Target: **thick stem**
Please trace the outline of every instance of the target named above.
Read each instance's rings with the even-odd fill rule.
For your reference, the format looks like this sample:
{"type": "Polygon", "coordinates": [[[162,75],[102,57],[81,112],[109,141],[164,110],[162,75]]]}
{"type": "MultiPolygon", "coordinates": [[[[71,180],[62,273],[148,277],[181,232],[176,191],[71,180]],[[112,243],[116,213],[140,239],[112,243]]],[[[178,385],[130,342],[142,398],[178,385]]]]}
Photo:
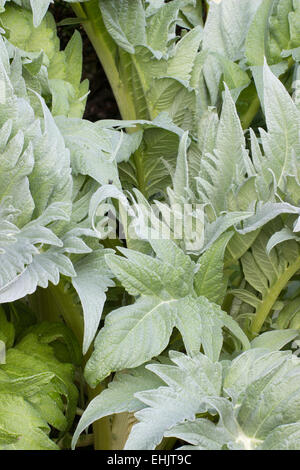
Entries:
{"type": "Polygon", "coordinates": [[[100,11],[97,0],[92,0],[85,4],[74,4],[73,9],[77,16],[86,19],[83,24],[84,29],[92,44],[95,50],[104,70],[109,81],[123,119],[133,120],[137,119],[135,107],[130,95],[125,85],[121,80],[116,64],[115,57],[117,54],[117,47],[112,39],[107,32],[100,11]]]}
{"type": "Polygon", "coordinates": [[[278,298],[281,292],[286,286],[288,282],[295,274],[300,268],[300,257],[287,268],[283,274],[277,281],[270,289],[267,295],[264,299],[260,307],[257,311],[254,320],[252,324],[251,330],[254,335],[257,335],[260,331],[273,306],[278,298]]]}
{"type": "Polygon", "coordinates": [[[129,435],[131,431],[132,426],[137,422],[135,417],[133,413],[124,412],[118,414],[113,417],[112,434],[112,443],[111,450],[123,450],[129,435]]]}
{"type": "MultiPolygon", "coordinates": [[[[116,58],[118,54],[117,46],[107,32],[105,27],[97,1],[92,0],[86,4],[74,4],[73,9],[77,16],[85,19],[83,26],[95,50],[109,81],[120,111],[122,118],[126,120],[133,120],[140,119],[143,117],[138,115],[130,91],[126,85],[126,80],[121,80],[120,74],[116,65],[116,58]]],[[[145,196],[145,183],[144,172],[141,155],[138,149],[133,157],[136,168],[138,184],[138,188],[145,196]]],[[[140,80],[144,93],[146,93],[146,84],[144,80],[143,74],[138,64],[132,55],[133,63],[140,80]]],[[[155,117],[148,106],[149,120],[155,117]]],[[[128,132],[134,132],[136,129],[129,128],[128,132]]]]}

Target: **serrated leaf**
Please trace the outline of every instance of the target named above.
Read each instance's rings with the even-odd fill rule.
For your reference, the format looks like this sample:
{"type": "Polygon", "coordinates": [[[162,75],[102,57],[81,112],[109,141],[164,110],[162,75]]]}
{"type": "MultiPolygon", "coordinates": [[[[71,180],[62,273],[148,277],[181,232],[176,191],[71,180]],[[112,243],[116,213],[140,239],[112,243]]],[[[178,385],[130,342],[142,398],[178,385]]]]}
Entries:
{"type": "Polygon", "coordinates": [[[300,238],[295,235],[288,227],[284,227],[283,229],[278,232],[274,233],[269,240],[266,249],[268,253],[269,254],[273,248],[279,244],[289,240],[293,240],[300,241],[300,238]]]}
{"type": "Polygon", "coordinates": [[[281,82],[274,76],[269,67],[265,63],[264,70],[264,104],[268,134],[262,134],[262,141],[268,161],[268,165],[272,170],[275,176],[278,186],[282,187],[284,177],[288,174],[293,175],[295,171],[294,167],[293,158],[299,156],[300,147],[299,143],[300,121],[300,114],[296,105],[281,82]]]}
{"type": "Polygon", "coordinates": [[[40,417],[31,404],[25,401],[22,397],[14,396],[7,394],[2,394],[0,406],[1,412],[0,425],[2,430],[4,428],[5,433],[1,432],[0,446],[2,450],[57,450],[58,448],[54,442],[49,439],[47,435],[50,430],[46,422],[40,417]]]}
{"type": "Polygon", "coordinates": [[[100,7],[104,22],[108,32],[120,47],[130,53],[134,53],[135,49],[134,48],[135,45],[141,45],[146,43],[146,38],[145,25],[146,27],[144,11],[141,0],[125,1],[120,2],[113,0],[114,1],[101,0],[100,7]]]}
{"type": "Polygon", "coordinates": [[[143,297],[138,300],[132,305],[120,308],[114,311],[106,317],[105,325],[95,340],[95,350],[88,362],[86,367],[85,374],[86,379],[90,384],[94,386],[114,370],[121,370],[127,367],[131,368],[135,367],[160,354],[168,344],[174,324],[172,317],[172,304],[178,300],[162,301],[158,298],[152,297],[143,297]],[[131,349],[134,344],[134,350],[131,349]]]}
{"type": "Polygon", "coordinates": [[[248,218],[244,223],[243,229],[236,230],[241,234],[246,234],[250,232],[254,231],[261,227],[265,225],[270,221],[274,219],[281,214],[299,214],[299,208],[295,207],[290,204],[282,202],[283,203],[276,203],[270,202],[264,203],[261,201],[259,201],[254,215],[248,218]]]}
{"type": "Polygon", "coordinates": [[[174,326],[181,332],[188,354],[196,354],[202,344],[207,355],[215,360],[219,357],[223,341],[222,332],[222,327],[225,326],[237,336],[245,348],[249,347],[248,340],[238,325],[215,304],[211,303],[204,297],[194,298],[190,296],[179,298],[173,298],[169,293],[168,297],[143,295],[137,299],[135,303],[115,310],[106,317],[105,326],[100,332],[95,342],[95,350],[86,366],[85,375],[89,383],[94,386],[113,371],[136,367],[162,352],[168,344],[174,326]],[[133,351],[132,344],[136,345],[133,351]]]}
{"type": "Polygon", "coordinates": [[[226,88],[224,102],[222,112],[219,123],[214,150],[214,154],[202,156],[202,167],[200,175],[197,179],[199,193],[202,197],[203,202],[210,203],[218,215],[225,207],[225,200],[224,196],[233,184],[237,184],[242,181],[246,170],[244,159],[245,149],[245,142],[243,133],[236,109],[228,88],[226,88]]]}
{"type": "MultiPolygon", "coordinates": [[[[292,416],[298,401],[297,383],[299,384],[299,360],[286,353],[271,353],[261,349],[254,349],[243,354],[234,360],[225,375],[224,392],[228,391],[228,379],[234,379],[236,390],[240,390],[240,394],[233,394],[233,389],[229,390],[233,403],[225,398],[214,396],[206,396],[203,401],[216,410],[219,416],[218,424],[214,424],[210,421],[203,419],[186,421],[181,424],[177,424],[163,435],[170,437],[174,436],[185,439],[192,445],[180,447],[184,450],[201,449],[246,450],[294,449],[298,448],[298,428],[299,420],[297,412],[292,416]],[[291,379],[291,388],[287,386],[291,379]],[[288,400],[294,400],[293,404],[288,400]],[[280,437],[284,438],[280,442],[280,437]]],[[[151,408],[143,410],[144,415],[151,413],[151,408]]],[[[155,404],[149,403],[150,407],[154,408],[155,404]]]]}
{"type": "Polygon", "coordinates": [[[187,419],[193,419],[196,413],[204,411],[203,396],[216,395],[220,392],[221,382],[221,369],[219,364],[215,364],[210,361],[203,355],[199,354],[193,359],[186,357],[179,353],[171,352],[170,356],[176,366],[161,365],[157,366],[146,366],[158,375],[167,383],[168,387],[161,387],[156,390],[146,391],[137,393],[137,398],[149,406],[143,410],[137,412],[136,416],[139,422],[134,425],[125,446],[125,450],[140,449],[145,449],[149,450],[154,449],[161,441],[165,432],[173,425],[181,422],[187,419]]]}
{"type": "Polygon", "coordinates": [[[262,334],[256,337],[251,343],[251,348],[263,348],[275,351],[282,349],[285,345],[289,343],[296,338],[300,333],[296,330],[287,329],[289,330],[281,330],[269,331],[262,334]]]}
{"type": "Polygon", "coordinates": [[[172,427],[169,431],[165,432],[165,437],[176,437],[191,444],[182,446],[177,450],[222,450],[225,441],[227,441],[229,437],[225,429],[217,426],[209,420],[199,418],[192,421],[187,421],[172,427]]]}

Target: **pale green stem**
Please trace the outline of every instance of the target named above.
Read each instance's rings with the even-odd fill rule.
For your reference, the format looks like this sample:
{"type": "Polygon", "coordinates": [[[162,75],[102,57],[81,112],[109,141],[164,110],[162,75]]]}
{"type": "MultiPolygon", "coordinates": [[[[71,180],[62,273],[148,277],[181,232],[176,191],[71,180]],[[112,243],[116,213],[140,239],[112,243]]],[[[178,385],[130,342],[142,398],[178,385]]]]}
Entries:
{"type": "Polygon", "coordinates": [[[265,321],[272,309],[281,292],[286,286],[288,282],[295,274],[300,268],[300,257],[287,268],[283,274],[277,281],[269,290],[268,294],[267,294],[258,310],[256,312],[251,328],[252,334],[256,335],[259,333],[265,321]]]}
{"type": "MultiPolygon", "coordinates": [[[[111,418],[108,416],[96,421],[93,423],[94,443],[94,450],[112,450],[112,437],[111,422],[111,418]]],[[[90,401],[102,392],[106,388],[100,384],[94,389],[88,387],[88,391],[89,401],[90,401]]]]}
{"type": "Polygon", "coordinates": [[[105,28],[97,1],[93,0],[83,5],[76,3],[73,5],[73,9],[77,16],[86,19],[83,24],[83,26],[95,50],[109,81],[117,102],[121,114],[123,119],[133,120],[137,118],[134,104],[128,91],[120,78],[119,72],[116,66],[115,57],[117,50],[117,48],[114,42],[110,37],[105,28]]]}

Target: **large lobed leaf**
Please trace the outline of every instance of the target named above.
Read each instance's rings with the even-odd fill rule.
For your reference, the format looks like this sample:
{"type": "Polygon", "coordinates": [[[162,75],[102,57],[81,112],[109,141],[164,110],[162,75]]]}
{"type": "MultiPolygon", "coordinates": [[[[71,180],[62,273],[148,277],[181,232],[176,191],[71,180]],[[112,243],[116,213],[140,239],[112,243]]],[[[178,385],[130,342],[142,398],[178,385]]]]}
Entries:
{"type": "MultiPolygon", "coordinates": [[[[157,259],[129,250],[122,250],[126,258],[113,255],[106,255],[108,265],[131,295],[138,296],[137,300],[132,304],[113,311],[106,318],[105,325],[100,332],[95,342],[95,349],[86,367],[85,376],[89,383],[94,386],[113,371],[136,367],[158,355],[167,347],[173,328],[176,327],[181,333],[187,352],[192,355],[197,353],[202,345],[206,354],[214,360],[218,359],[223,344],[222,327],[225,326],[242,342],[244,347],[248,348],[248,340],[235,322],[215,304],[203,296],[197,297],[193,288],[195,264],[170,240],[152,240],[151,244],[156,253],[157,259]]],[[[197,289],[204,288],[207,277],[215,275],[215,269],[222,271],[222,267],[217,268],[211,267],[210,275],[204,262],[198,270],[197,289]],[[200,276],[202,271],[202,281],[200,276]]],[[[222,259],[222,250],[218,256],[222,259]]]]}

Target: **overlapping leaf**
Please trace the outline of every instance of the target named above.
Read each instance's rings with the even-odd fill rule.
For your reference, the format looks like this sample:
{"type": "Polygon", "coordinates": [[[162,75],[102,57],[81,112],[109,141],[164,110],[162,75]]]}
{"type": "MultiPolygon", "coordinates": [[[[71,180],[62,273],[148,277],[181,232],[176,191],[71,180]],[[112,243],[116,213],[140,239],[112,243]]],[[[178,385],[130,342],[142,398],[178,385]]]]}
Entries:
{"type": "MultiPolygon", "coordinates": [[[[152,247],[156,253],[157,259],[129,250],[122,250],[126,258],[110,255],[106,256],[108,265],[131,295],[138,296],[137,300],[132,304],[111,312],[106,318],[105,326],[100,332],[95,342],[95,350],[86,367],[86,379],[93,385],[102,380],[113,371],[123,369],[128,367],[133,368],[160,354],[167,346],[174,326],[181,332],[186,349],[190,355],[197,353],[202,345],[209,358],[218,359],[223,344],[222,327],[226,325],[242,342],[245,348],[248,344],[247,339],[236,323],[215,304],[210,302],[204,297],[196,297],[193,291],[194,263],[170,240],[151,240],[152,247]]],[[[200,286],[202,281],[197,281],[200,286]]]]}
{"type": "Polygon", "coordinates": [[[11,43],[19,50],[25,64],[25,72],[24,76],[29,88],[34,90],[43,96],[49,104],[53,115],[62,115],[76,118],[81,118],[84,112],[88,91],[88,80],[81,82],[82,64],[82,41],[79,32],[75,32],[64,51],[60,51],[59,39],[57,35],[55,21],[50,12],[42,19],[47,10],[50,2],[45,2],[44,8],[40,9],[43,2],[34,2],[32,6],[33,12],[22,9],[14,5],[8,5],[1,15],[1,23],[11,43]]]}
{"type": "Polygon", "coordinates": [[[281,449],[290,450],[299,448],[299,360],[286,352],[272,352],[262,349],[253,349],[234,359],[226,370],[223,385],[221,379],[221,363],[211,363],[205,356],[199,355],[191,359],[181,354],[172,352],[170,357],[177,366],[161,365],[147,367],[163,379],[167,386],[148,391],[136,393],[136,397],[148,406],[134,414],[139,422],[135,424],[126,444],[125,449],[154,449],[164,436],[175,436],[193,445],[180,447],[183,449],[218,450],[224,449],[239,450],[262,450],[281,449]],[[206,412],[212,414],[217,413],[219,417],[218,424],[214,424],[210,419],[196,418],[196,414],[206,412]]]}
{"type": "MultiPolygon", "coordinates": [[[[78,394],[76,387],[73,383],[74,375],[73,365],[60,363],[57,359],[51,346],[46,344],[45,335],[41,335],[41,327],[40,334],[29,333],[14,347],[8,343],[6,354],[5,363],[0,366],[0,381],[1,413],[0,424],[2,432],[0,443],[1,449],[43,450],[58,449],[55,443],[49,439],[50,425],[61,431],[65,431],[72,423],[75,413],[78,394]]],[[[12,327],[12,323],[7,323],[12,327]]]]}

